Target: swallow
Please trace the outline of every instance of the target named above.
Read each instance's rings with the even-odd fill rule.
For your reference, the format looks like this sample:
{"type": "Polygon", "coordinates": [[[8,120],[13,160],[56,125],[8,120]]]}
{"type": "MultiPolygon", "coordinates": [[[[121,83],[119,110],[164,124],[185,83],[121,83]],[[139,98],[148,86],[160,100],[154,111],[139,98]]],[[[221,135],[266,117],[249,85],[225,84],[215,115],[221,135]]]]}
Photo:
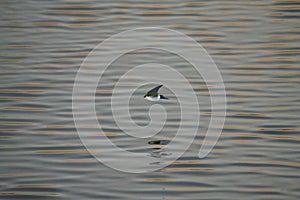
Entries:
{"type": "Polygon", "coordinates": [[[159,101],[161,99],[167,99],[169,98],[165,97],[164,96],[159,94],[158,91],[163,85],[160,85],[156,87],[147,92],[146,96],[145,94],[144,97],[145,99],[151,101],[159,101]]]}

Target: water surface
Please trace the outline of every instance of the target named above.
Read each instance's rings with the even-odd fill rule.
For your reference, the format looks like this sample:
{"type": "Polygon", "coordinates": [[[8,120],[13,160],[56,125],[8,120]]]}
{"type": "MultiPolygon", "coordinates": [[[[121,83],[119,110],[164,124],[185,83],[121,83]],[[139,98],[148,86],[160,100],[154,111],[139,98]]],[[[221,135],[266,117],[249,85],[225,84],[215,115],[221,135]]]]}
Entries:
{"type": "MultiPolygon", "coordinates": [[[[300,84],[300,55],[299,19],[300,5],[298,1],[266,0],[262,1],[165,1],[161,3],[148,1],[112,1],[33,1],[5,1],[0,2],[1,20],[1,27],[0,132],[1,161],[0,166],[0,199],[7,199],[262,199],[299,199],[300,152],[299,148],[300,84]],[[228,104],[226,122],[221,136],[213,151],[204,160],[197,157],[204,133],[200,130],[193,145],[180,159],[168,167],[152,173],[142,174],[129,174],[116,171],[100,163],[89,154],[79,139],[74,124],[72,112],[72,90],[76,73],[84,59],[97,44],[112,35],[126,30],[146,26],[153,26],[173,29],[184,33],[203,45],[219,67],[226,87],[228,104]]],[[[108,73],[112,79],[97,92],[97,105],[101,104],[101,99],[110,94],[116,76],[126,70],[128,66],[156,60],[162,63],[167,62],[178,68],[189,77],[195,90],[201,97],[201,127],[204,131],[210,115],[207,87],[201,78],[196,80],[185,61],[165,52],[144,51],[131,54],[116,61],[108,73]],[[134,54],[135,60],[129,59],[134,54]]],[[[171,139],[178,125],[178,118],[174,117],[162,136],[156,136],[153,141],[163,139],[163,144],[148,144],[149,140],[134,140],[122,134],[110,120],[104,121],[109,112],[98,110],[99,116],[107,126],[107,135],[120,146],[136,152],[143,151],[151,152],[153,148],[159,148],[171,139]]],[[[142,125],[148,119],[141,114],[144,110],[142,101],[137,102],[132,101],[131,111],[133,118],[142,125]]],[[[176,114],[176,102],[167,108],[176,114]]],[[[142,89],[136,93],[142,93],[142,89]]]]}

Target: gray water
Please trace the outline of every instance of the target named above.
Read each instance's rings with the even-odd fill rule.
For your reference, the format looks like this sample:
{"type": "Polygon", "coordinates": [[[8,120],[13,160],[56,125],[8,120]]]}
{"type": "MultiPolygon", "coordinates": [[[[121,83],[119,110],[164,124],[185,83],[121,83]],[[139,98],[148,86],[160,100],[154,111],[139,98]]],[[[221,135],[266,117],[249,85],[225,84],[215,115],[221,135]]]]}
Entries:
{"type": "MultiPolygon", "coordinates": [[[[0,124],[0,199],[178,199],[300,199],[300,151],[299,147],[300,83],[300,44],[299,27],[300,2],[295,0],[287,1],[276,0],[253,1],[166,1],[162,3],[147,1],[79,1],[75,0],[33,1],[2,0],[0,4],[1,18],[1,60],[0,99],[1,103],[0,124]],[[225,125],[221,137],[212,152],[205,159],[199,159],[197,155],[203,136],[201,128],[193,144],[181,158],[171,165],[158,171],[140,174],[123,173],[109,168],[96,160],[81,143],[74,124],[72,110],[72,90],[77,71],[86,56],[96,45],[112,35],[133,28],[154,26],[167,28],[179,31],[191,37],[202,45],[212,57],[222,74],[227,94],[227,113],[225,125]]],[[[162,52],[143,51],[137,57],[141,60],[124,59],[120,58],[109,71],[112,76],[119,73],[134,62],[161,61],[168,60],[188,75],[184,61],[177,61],[173,55],[162,52]]],[[[149,140],[136,141],[122,134],[111,120],[103,121],[109,129],[107,135],[120,146],[131,148],[138,152],[162,147],[148,144],[149,140]]],[[[193,82],[193,87],[203,100],[201,105],[201,126],[204,130],[210,115],[207,101],[209,94],[203,80],[193,82]]],[[[96,107],[99,118],[104,117],[107,113],[97,109],[103,98],[110,94],[114,81],[107,83],[106,89],[98,89],[96,107]]],[[[148,118],[141,115],[140,105],[133,102],[131,106],[133,119],[142,125],[148,118]]],[[[172,128],[166,128],[164,138],[166,142],[172,138],[179,122],[174,118],[172,128]]],[[[177,107],[175,103],[169,106],[174,113],[177,107]]],[[[139,93],[149,87],[144,86],[139,93]]],[[[158,136],[154,140],[162,137],[158,136]]]]}

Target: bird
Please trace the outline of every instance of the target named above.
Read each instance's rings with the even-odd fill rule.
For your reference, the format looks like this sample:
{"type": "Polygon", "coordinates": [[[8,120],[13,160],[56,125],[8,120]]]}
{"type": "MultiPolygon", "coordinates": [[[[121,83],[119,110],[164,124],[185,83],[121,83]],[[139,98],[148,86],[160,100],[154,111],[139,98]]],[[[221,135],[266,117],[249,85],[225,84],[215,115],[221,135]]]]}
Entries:
{"type": "Polygon", "coordinates": [[[156,87],[147,92],[146,96],[145,94],[144,97],[145,99],[151,101],[159,101],[161,99],[168,99],[168,98],[163,96],[163,95],[158,94],[158,90],[164,85],[160,85],[156,87]]]}

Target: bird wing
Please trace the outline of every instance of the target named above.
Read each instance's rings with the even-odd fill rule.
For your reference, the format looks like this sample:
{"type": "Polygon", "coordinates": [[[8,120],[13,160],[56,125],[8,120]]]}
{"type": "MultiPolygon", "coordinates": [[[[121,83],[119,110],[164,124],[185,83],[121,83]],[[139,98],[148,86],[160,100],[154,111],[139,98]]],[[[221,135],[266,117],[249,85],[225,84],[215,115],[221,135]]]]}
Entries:
{"type": "Polygon", "coordinates": [[[147,96],[157,96],[158,90],[164,85],[160,85],[154,88],[149,91],[148,92],[146,95],[147,96]]]}

